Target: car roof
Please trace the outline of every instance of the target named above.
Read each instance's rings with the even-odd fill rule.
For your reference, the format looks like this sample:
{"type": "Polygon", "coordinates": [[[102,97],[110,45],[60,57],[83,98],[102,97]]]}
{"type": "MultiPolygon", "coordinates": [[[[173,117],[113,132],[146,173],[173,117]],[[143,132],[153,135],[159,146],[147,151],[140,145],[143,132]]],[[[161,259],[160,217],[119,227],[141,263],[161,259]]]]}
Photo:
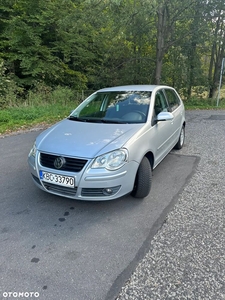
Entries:
{"type": "Polygon", "coordinates": [[[169,86],[159,85],[127,85],[123,86],[109,87],[98,90],[97,92],[101,92],[118,91],[148,91],[152,92],[154,89],[159,88],[169,88],[169,86]]]}

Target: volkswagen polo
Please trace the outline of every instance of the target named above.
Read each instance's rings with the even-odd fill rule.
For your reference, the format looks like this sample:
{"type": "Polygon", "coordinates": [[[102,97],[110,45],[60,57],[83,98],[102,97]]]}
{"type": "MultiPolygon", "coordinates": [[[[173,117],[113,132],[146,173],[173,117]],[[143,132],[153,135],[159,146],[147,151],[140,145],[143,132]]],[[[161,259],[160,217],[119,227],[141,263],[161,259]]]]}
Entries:
{"type": "Polygon", "coordinates": [[[33,181],[40,189],[53,194],[74,199],[98,201],[115,199],[130,193],[137,198],[145,198],[149,193],[151,188],[152,174],[153,169],[158,165],[173,148],[181,149],[184,144],[185,134],[185,112],[183,102],[174,88],[167,86],[145,85],[131,85],[106,88],[96,91],[85,100],[66,118],[44,131],[37,137],[28,157],[28,162],[33,181]]]}

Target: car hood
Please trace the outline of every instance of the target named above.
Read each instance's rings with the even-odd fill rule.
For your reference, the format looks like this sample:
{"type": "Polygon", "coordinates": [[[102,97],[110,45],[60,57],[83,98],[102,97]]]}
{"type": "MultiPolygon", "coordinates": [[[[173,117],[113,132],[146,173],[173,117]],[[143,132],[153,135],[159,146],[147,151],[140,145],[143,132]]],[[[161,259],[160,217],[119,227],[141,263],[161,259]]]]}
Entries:
{"type": "Polygon", "coordinates": [[[95,123],[81,122],[66,119],[54,125],[39,135],[36,140],[37,149],[40,151],[50,153],[86,158],[93,158],[104,153],[120,148],[137,132],[145,125],[143,124],[115,124],[95,123]]]}

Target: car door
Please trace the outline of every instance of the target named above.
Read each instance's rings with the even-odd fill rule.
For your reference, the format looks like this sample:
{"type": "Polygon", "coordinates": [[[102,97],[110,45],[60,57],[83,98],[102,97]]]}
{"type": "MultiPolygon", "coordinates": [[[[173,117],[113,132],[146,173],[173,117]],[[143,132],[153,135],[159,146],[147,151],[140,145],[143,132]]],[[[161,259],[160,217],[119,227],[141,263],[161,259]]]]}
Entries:
{"type": "Polygon", "coordinates": [[[183,110],[181,104],[181,102],[178,96],[174,90],[173,89],[165,88],[164,91],[167,101],[169,105],[169,109],[172,114],[173,114],[174,118],[172,124],[171,123],[173,132],[171,138],[171,145],[174,146],[177,142],[178,141],[182,125],[183,119],[183,110]]]}
{"type": "Polygon", "coordinates": [[[173,139],[173,133],[174,129],[173,124],[173,120],[163,121],[156,121],[157,115],[162,112],[170,112],[170,108],[169,106],[163,90],[158,90],[155,96],[155,98],[153,116],[153,122],[152,127],[154,139],[155,157],[155,166],[169,153],[173,146],[172,145],[173,141],[170,139],[173,139]]]}

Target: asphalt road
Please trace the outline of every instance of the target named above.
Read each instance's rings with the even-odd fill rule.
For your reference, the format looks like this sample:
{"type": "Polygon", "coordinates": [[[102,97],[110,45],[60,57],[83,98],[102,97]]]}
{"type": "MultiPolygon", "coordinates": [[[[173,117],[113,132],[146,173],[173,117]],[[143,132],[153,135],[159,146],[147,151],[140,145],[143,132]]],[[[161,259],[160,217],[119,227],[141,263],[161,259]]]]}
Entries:
{"type": "Polygon", "coordinates": [[[178,151],[172,153],[153,171],[153,184],[150,196],[141,201],[128,196],[113,201],[101,202],[86,202],[76,201],[48,194],[35,187],[32,182],[27,165],[27,155],[38,132],[33,131],[3,138],[0,139],[0,299],[22,299],[22,296],[26,297],[48,300],[93,300],[114,299],[125,282],[134,270],[137,264],[149,249],[152,238],[165,221],[167,214],[174,206],[181,191],[192,175],[198,162],[197,156],[179,155],[178,151]]]}

